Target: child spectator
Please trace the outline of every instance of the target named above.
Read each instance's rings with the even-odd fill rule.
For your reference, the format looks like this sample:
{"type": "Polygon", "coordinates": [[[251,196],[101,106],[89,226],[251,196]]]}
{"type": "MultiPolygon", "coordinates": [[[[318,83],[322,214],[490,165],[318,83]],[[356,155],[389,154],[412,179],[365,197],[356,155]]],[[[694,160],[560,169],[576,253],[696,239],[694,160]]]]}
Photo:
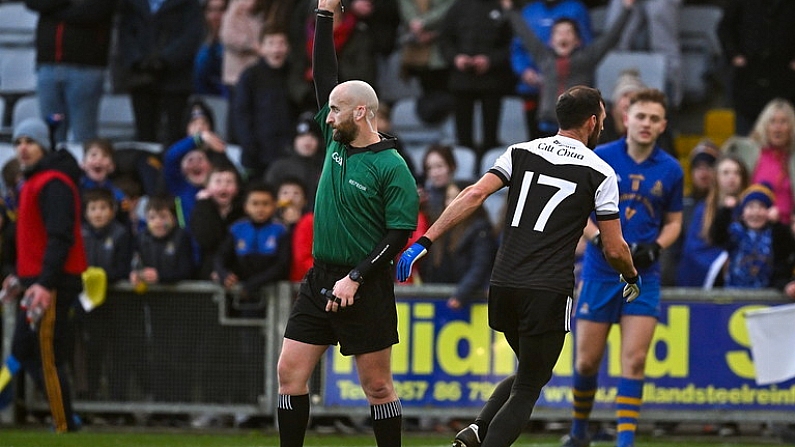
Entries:
{"type": "MultiPolygon", "coordinates": [[[[232,225],[216,257],[216,269],[214,274],[219,282],[228,290],[239,287],[233,298],[233,316],[248,318],[264,318],[264,302],[259,292],[263,286],[287,279],[290,262],[290,233],[284,225],[275,221],[276,205],[276,192],[272,187],[262,183],[255,182],[249,185],[244,202],[245,217],[232,225]]],[[[237,368],[229,372],[228,379],[232,384],[229,394],[234,401],[248,401],[262,390],[261,380],[263,369],[259,368],[237,368]]],[[[260,358],[264,354],[261,349],[261,333],[257,327],[242,328],[237,334],[238,342],[229,346],[232,356],[240,358],[260,358]]]]}
{"type": "Polygon", "coordinates": [[[725,287],[742,288],[760,288],[775,287],[782,290],[791,278],[795,251],[795,241],[789,227],[771,219],[770,211],[774,204],[774,193],[767,184],[753,184],[741,194],[739,204],[729,196],[716,216],[711,229],[711,239],[715,244],[724,246],[729,254],[728,267],[725,273],[725,287]],[[737,204],[736,221],[731,220],[737,204]]]}
{"type": "Polygon", "coordinates": [[[306,191],[303,183],[298,177],[286,177],[279,185],[277,189],[277,220],[289,229],[293,229],[298,222],[307,210],[307,200],[306,191]]]}
{"type": "MultiPolygon", "coordinates": [[[[130,280],[136,291],[145,291],[148,284],[165,284],[189,279],[193,272],[193,259],[192,242],[186,231],[178,227],[174,199],[166,196],[149,197],[146,207],[146,216],[147,228],[136,235],[136,248],[130,280]]],[[[175,306],[145,304],[150,310],[148,314],[150,328],[147,332],[146,341],[151,351],[151,364],[147,366],[155,399],[162,401],[188,402],[193,384],[191,372],[183,363],[173,361],[177,358],[184,358],[186,351],[192,347],[195,340],[187,341],[178,323],[179,319],[184,317],[184,309],[180,309],[175,306]]]]}
{"type": "Polygon", "coordinates": [[[232,225],[216,256],[214,276],[226,289],[241,285],[240,295],[244,300],[257,298],[261,287],[287,278],[290,261],[290,235],[287,227],[275,221],[276,207],[276,193],[271,186],[256,182],[249,185],[244,202],[245,217],[232,225]]]}
{"type": "MultiPolygon", "coordinates": [[[[325,149],[319,127],[310,114],[302,115],[296,127],[296,132],[293,141],[291,154],[280,158],[271,163],[265,174],[265,181],[270,184],[280,185],[287,177],[296,177],[303,180],[306,190],[306,195],[309,205],[312,209],[321,171],[325,149]]],[[[379,129],[381,124],[379,119],[379,129]]]]}
{"type": "Polygon", "coordinates": [[[189,279],[193,271],[191,242],[187,233],[177,226],[177,219],[174,201],[171,197],[163,196],[149,198],[146,207],[146,229],[136,236],[136,252],[134,257],[133,270],[130,274],[130,281],[134,286],[143,283],[149,284],[168,283],[189,279]]]}
{"type": "Polygon", "coordinates": [[[118,204],[114,195],[110,190],[103,188],[89,189],[83,193],[83,199],[85,210],[85,217],[82,229],[88,264],[90,266],[102,268],[106,272],[108,283],[112,283],[127,278],[130,272],[132,257],[132,240],[129,229],[115,220],[118,204]]]}
{"type": "Polygon", "coordinates": [[[86,141],[83,146],[84,152],[81,167],[84,173],[80,180],[79,187],[82,194],[94,189],[105,189],[111,192],[115,201],[113,210],[120,210],[116,217],[123,223],[128,222],[128,214],[130,203],[123,191],[114,185],[110,178],[111,174],[115,171],[114,152],[113,144],[110,140],[102,138],[94,138],[86,141]]]}
{"type": "Polygon", "coordinates": [[[178,203],[176,209],[180,227],[186,227],[197,199],[196,195],[204,188],[213,165],[231,164],[225,153],[226,143],[213,132],[214,121],[210,108],[199,99],[189,104],[186,129],[187,136],[173,144],[165,153],[163,173],[167,192],[175,197],[178,203]]]}
{"type": "Polygon", "coordinates": [[[542,137],[554,135],[558,129],[555,108],[556,101],[560,93],[577,84],[590,86],[594,84],[594,73],[597,65],[607,52],[616,44],[627,21],[635,0],[623,0],[624,7],[620,16],[607,32],[590,44],[583,47],[578,25],[574,20],[567,18],[555,19],[549,43],[542,41],[529,27],[518,11],[509,11],[508,16],[515,34],[535,60],[544,81],[539,95],[538,118],[538,129],[542,137]]]}
{"type": "Polygon", "coordinates": [[[279,186],[277,194],[279,220],[290,229],[291,233],[292,256],[289,277],[290,281],[300,282],[315,262],[312,253],[313,231],[313,213],[307,205],[306,192],[302,181],[296,177],[285,177],[279,186]]]}
{"type": "Polygon", "coordinates": [[[223,239],[218,236],[226,234],[231,224],[245,216],[239,194],[240,188],[239,174],[232,165],[214,167],[209,176],[206,188],[200,193],[201,197],[197,202],[190,219],[190,232],[198,246],[201,258],[198,275],[199,279],[210,280],[213,268],[214,258],[223,239]]]}
{"type": "Polygon", "coordinates": [[[294,123],[294,113],[289,94],[290,69],[287,60],[290,49],[286,32],[269,26],[263,29],[258,48],[259,60],[244,71],[241,75],[235,90],[231,111],[235,125],[235,135],[242,148],[241,162],[246,171],[249,179],[260,179],[272,162],[285,154],[292,142],[294,123]]]}
{"type": "MultiPolygon", "coordinates": [[[[116,198],[110,190],[103,188],[93,188],[82,193],[85,213],[82,231],[88,266],[101,268],[106,272],[108,284],[127,278],[130,272],[132,256],[132,239],[128,228],[116,220],[117,202],[116,198]]],[[[76,311],[80,318],[78,326],[79,340],[85,351],[85,390],[87,398],[97,398],[103,369],[109,352],[110,342],[114,328],[114,323],[108,306],[101,305],[85,313],[82,306],[77,306],[76,311]]]]}

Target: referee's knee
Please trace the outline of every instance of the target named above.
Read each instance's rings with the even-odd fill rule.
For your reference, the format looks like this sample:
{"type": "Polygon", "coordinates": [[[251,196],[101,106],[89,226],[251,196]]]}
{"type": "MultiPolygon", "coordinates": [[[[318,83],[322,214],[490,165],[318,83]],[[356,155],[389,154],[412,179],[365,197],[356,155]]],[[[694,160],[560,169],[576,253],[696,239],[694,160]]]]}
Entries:
{"type": "Polygon", "coordinates": [[[394,400],[395,394],[393,383],[389,378],[377,378],[362,383],[362,387],[365,394],[370,402],[381,402],[394,400]]]}

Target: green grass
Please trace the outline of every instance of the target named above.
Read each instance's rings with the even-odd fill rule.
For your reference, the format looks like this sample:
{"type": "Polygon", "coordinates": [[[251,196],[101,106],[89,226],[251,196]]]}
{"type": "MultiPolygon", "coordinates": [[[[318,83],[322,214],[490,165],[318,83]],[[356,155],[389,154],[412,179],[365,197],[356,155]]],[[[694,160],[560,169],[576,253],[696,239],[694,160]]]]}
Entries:
{"type": "MultiPolygon", "coordinates": [[[[137,428],[109,429],[88,429],[82,432],[65,435],[58,435],[40,428],[34,429],[0,428],[0,446],[5,447],[185,447],[273,447],[278,446],[278,435],[273,431],[246,431],[202,432],[177,430],[143,431],[137,428]]],[[[772,445],[781,445],[777,439],[767,439],[755,438],[750,439],[695,436],[680,436],[665,438],[654,438],[641,436],[638,444],[647,447],[768,447],[772,445]]],[[[328,435],[308,434],[305,447],[333,446],[337,447],[374,446],[374,438],[370,435],[328,435]]],[[[449,447],[452,436],[448,434],[426,434],[406,433],[403,444],[406,447],[449,447]]],[[[525,434],[514,445],[518,447],[559,447],[559,435],[540,434],[525,434]]],[[[595,443],[594,447],[611,447],[612,443],[595,443]]]]}

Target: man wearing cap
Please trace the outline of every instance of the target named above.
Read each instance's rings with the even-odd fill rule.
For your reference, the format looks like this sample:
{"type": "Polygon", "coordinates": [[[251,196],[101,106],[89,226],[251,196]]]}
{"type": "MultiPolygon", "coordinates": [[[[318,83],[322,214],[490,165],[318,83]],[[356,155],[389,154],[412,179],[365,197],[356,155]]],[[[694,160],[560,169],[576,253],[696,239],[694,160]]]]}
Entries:
{"type": "Polygon", "coordinates": [[[81,214],[80,196],[76,185],[82,171],[70,153],[64,150],[51,152],[49,131],[45,123],[37,118],[28,118],[14,128],[13,137],[17,158],[24,176],[24,182],[20,192],[16,239],[17,249],[16,273],[4,278],[3,288],[10,296],[22,292],[24,305],[18,312],[11,352],[48,398],[55,431],[61,433],[78,430],[81,424],[73,411],[67,369],[71,338],[69,312],[82,289],[81,275],[87,266],[80,224],[81,214]],[[12,286],[18,281],[21,289],[12,286]]]}

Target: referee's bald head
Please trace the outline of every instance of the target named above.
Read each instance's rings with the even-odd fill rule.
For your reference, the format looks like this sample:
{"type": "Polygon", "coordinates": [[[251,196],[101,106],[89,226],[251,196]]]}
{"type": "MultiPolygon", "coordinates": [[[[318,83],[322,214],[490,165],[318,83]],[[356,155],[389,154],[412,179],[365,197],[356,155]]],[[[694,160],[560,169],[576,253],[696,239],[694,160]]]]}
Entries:
{"type": "Polygon", "coordinates": [[[362,105],[367,109],[368,119],[374,117],[378,107],[378,98],[376,93],[372,86],[366,82],[359,80],[351,80],[339,84],[335,88],[338,92],[345,102],[355,107],[362,105]]]}

